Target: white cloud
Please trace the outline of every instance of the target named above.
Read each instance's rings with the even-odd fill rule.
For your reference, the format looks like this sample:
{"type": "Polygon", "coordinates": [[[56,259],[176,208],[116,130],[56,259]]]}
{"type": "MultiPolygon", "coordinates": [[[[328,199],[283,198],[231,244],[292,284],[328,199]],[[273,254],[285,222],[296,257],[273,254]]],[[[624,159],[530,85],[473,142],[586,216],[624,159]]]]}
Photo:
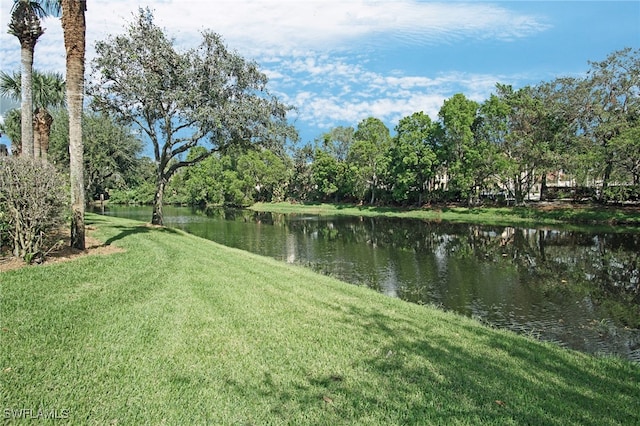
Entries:
{"type": "Polygon", "coordinates": [[[347,49],[351,42],[380,35],[391,36],[411,42],[435,43],[450,38],[482,37],[509,39],[527,36],[546,29],[547,25],[538,17],[514,13],[496,4],[476,3],[437,3],[412,0],[380,1],[352,0],[322,0],[308,1],[286,0],[187,0],[174,0],[162,2],[104,0],[91,3],[87,14],[90,25],[103,31],[112,26],[113,20],[129,20],[131,12],[148,5],[155,10],[154,14],[159,24],[180,38],[189,38],[202,29],[209,28],[223,35],[230,45],[253,54],[305,54],[308,50],[347,49]]]}
{"type": "MultiPolygon", "coordinates": [[[[273,90],[299,109],[299,120],[324,129],[338,122],[348,122],[353,125],[370,115],[396,122],[400,117],[422,110],[433,117],[446,97],[458,88],[472,99],[485,96],[497,81],[506,82],[493,76],[450,73],[439,75],[407,75],[402,70],[387,74],[371,71],[365,61],[353,56],[363,50],[374,50],[391,42],[409,45],[439,45],[467,39],[489,38],[505,41],[529,36],[549,28],[540,17],[516,13],[496,3],[437,3],[414,0],[377,1],[359,0],[155,0],[93,0],[87,3],[87,60],[93,58],[95,41],[104,39],[108,34],[119,35],[133,18],[138,8],[148,6],[154,11],[155,23],[166,31],[181,46],[194,46],[200,41],[199,32],[207,28],[222,34],[228,45],[245,56],[257,59],[273,84],[273,90]]],[[[46,32],[36,46],[35,68],[64,72],[64,52],[62,30],[58,19],[50,18],[44,21],[46,32]]],[[[20,63],[18,39],[0,30],[0,67],[5,71],[18,70],[20,63]]],[[[12,0],[0,0],[0,28],[7,28],[12,0]]]]}
{"type": "Polygon", "coordinates": [[[391,76],[369,71],[358,64],[350,65],[345,58],[331,58],[324,55],[313,58],[309,57],[290,61],[284,61],[278,64],[276,74],[286,76],[293,76],[293,81],[304,81],[303,85],[296,90],[289,87],[290,80],[282,81],[276,78],[272,82],[276,92],[287,102],[297,107],[297,120],[304,122],[318,129],[318,134],[336,125],[355,125],[363,119],[372,116],[382,119],[391,128],[397,124],[400,119],[415,112],[422,111],[435,120],[444,100],[459,92],[471,99],[482,103],[493,91],[497,82],[506,83],[513,83],[513,76],[463,73],[459,72],[442,73],[432,77],[395,74],[391,76]]]}
{"type": "MultiPolygon", "coordinates": [[[[377,36],[389,37],[413,43],[440,43],[462,38],[489,38],[510,39],[528,36],[547,29],[547,25],[540,17],[515,13],[496,4],[478,3],[436,3],[413,0],[381,1],[351,0],[314,0],[308,1],[284,0],[168,0],[161,1],[118,0],[94,0],[87,5],[87,46],[90,51],[97,40],[101,40],[108,34],[119,34],[140,7],[150,7],[154,12],[155,21],[180,43],[194,44],[201,30],[210,29],[223,35],[230,46],[252,57],[304,56],[310,52],[348,50],[355,42],[378,43],[377,36]]],[[[48,19],[45,25],[47,31],[38,43],[37,60],[41,66],[57,64],[57,68],[63,69],[62,33],[58,19],[48,19]]],[[[13,58],[19,47],[16,39],[0,30],[3,59],[2,66],[18,64],[13,58]]],[[[0,0],[0,27],[7,28],[12,0],[0,0]]]]}
{"type": "Polygon", "coordinates": [[[515,76],[471,73],[456,71],[439,73],[433,76],[405,75],[395,71],[390,75],[369,70],[359,63],[351,64],[348,57],[333,57],[324,55],[310,56],[274,64],[274,69],[270,71],[274,77],[271,81],[273,90],[287,102],[298,108],[298,120],[306,122],[322,131],[337,124],[355,125],[360,121],[370,116],[382,119],[392,128],[401,118],[418,111],[423,111],[433,119],[437,119],[437,114],[444,100],[456,93],[464,93],[468,98],[480,102],[484,101],[495,89],[495,83],[515,84],[522,80],[527,80],[528,76],[524,75],[515,76]]]}

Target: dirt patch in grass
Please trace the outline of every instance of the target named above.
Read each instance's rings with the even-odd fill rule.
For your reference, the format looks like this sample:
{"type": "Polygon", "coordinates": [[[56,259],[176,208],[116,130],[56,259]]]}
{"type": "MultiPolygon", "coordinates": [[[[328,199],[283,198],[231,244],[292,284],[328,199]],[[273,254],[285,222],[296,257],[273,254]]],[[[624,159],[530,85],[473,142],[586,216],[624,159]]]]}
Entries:
{"type": "Polygon", "coordinates": [[[583,209],[588,206],[573,204],[569,202],[554,202],[539,202],[530,206],[541,211],[552,211],[562,209],[583,209]]]}
{"type": "Polygon", "coordinates": [[[44,262],[36,263],[29,265],[24,260],[8,255],[0,255],[0,273],[18,269],[25,267],[42,265],[68,261],[84,256],[101,254],[106,255],[114,253],[123,252],[124,250],[118,247],[106,245],[92,236],[92,231],[96,228],[87,227],[85,237],[85,250],[80,250],[70,247],[70,229],[60,230],[56,236],[51,240],[62,242],[46,255],[44,262]]]}

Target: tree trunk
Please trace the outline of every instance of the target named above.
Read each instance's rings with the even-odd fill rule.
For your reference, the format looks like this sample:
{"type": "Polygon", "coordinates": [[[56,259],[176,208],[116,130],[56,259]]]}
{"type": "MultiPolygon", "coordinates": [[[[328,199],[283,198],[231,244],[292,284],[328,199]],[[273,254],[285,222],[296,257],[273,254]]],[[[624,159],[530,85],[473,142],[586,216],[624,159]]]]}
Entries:
{"type": "Polygon", "coordinates": [[[53,121],[53,117],[45,110],[46,114],[45,118],[46,120],[44,124],[43,131],[41,138],[41,156],[42,162],[48,162],[48,151],[50,139],[51,128],[53,121]]]}
{"type": "Polygon", "coordinates": [[[547,179],[547,175],[546,171],[544,172],[543,172],[541,177],[540,196],[540,201],[546,201],[548,197],[547,196],[548,190],[547,179]]]}
{"type": "Polygon", "coordinates": [[[21,82],[21,136],[22,146],[21,155],[27,157],[33,157],[34,150],[33,121],[33,107],[32,78],[33,58],[35,43],[34,41],[33,45],[23,45],[21,49],[21,61],[22,65],[21,82]]]}
{"type": "Polygon", "coordinates": [[[47,162],[47,153],[52,122],[53,122],[53,118],[45,108],[37,108],[34,117],[34,158],[38,159],[41,158],[43,162],[47,162]]]}
{"type": "Polygon", "coordinates": [[[66,53],[66,79],[67,101],[69,116],[69,142],[70,164],[71,197],[72,211],[71,234],[71,246],[78,249],[85,249],[85,225],[84,221],[85,205],[84,174],[82,123],[81,119],[83,103],[85,56],[85,42],[86,24],[85,20],[86,0],[62,0],[62,23],[66,53]]]}
{"type": "Polygon", "coordinates": [[[154,225],[163,226],[163,198],[166,184],[166,180],[162,177],[159,177],[157,182],[156,191],[154,198],[153,204],[152,223],[154,225]]]}
{"type": "Polygon", "coordinates": [[[613,160],[612,155],[608,155],[603,175],[601,190],[598,198],[601,203],[607,203],[607,196],[606,194],[608,187],[611,175],[613,168],[613,160]]]}
{"type": "Polygon", "coordinates": [[[372,178],[370,187],[371,191],[371,194],[370,205],[373,205],[375,201],[375,191],[377,184],[377,178],[375,174],[374,174],[372,178]]]}
{"type": "Polygon", "coordinates": [[[33,127],[34,131],[33,136],[33,155],[34,159],[38,160],[40,159],[41,145],[41,131],[39,127],[38,116],[37,117],[38,111],[36,110],[33,120],[33,127]]]}
{"type": "Polygon", "coordinates": [[[514,189],[514,196],[515,200],[514,201],[515,205],[519,206],[524,204],[524,199],[525,195],[523,192],[523,185],[521,179],[523,178],[515,176],[514,181],[515,182],[514,189]]]}

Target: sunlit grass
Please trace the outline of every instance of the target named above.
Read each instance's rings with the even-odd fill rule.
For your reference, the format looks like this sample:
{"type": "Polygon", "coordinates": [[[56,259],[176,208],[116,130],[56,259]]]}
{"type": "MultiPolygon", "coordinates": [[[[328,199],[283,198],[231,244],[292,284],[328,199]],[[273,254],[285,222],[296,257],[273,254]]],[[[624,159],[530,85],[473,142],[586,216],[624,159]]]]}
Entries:
{"type": "Polygon", "coordinates": [[[593,357],[482,326],[472,320],[432,308],[407,303],[300,268],[230,248],[177,231],[154,228],[129,220],[89,215],[99,239],[126,249],[125,253],[87,257],[67,263],[32,267],[0,274],[0,368],[2,407],[9,410],[30,409],[67,413],[72,424],[496,424],[599,425],[640,423],[637,397],[640,393],[640,367],[623,360],[593,357]]]}
{"type": "Polygon", "coordinates": [[[631,210],[599,207],[558,207],[551,209],[544,209],[533,207],[478,207],[470,208],[466,207],[436,206],[428,208],[406,208],[367,206],[358,206],[350,204],[327,204],[323,203],[295,204],[284,202],[280,203],[257,203],[249,208],[253,210],[280,213],[293,213],[323,215],[387,216],[392,217],[412,218],[436,221],[440,220],[454,222],[475,223],[491,225],[557,224],[596,225],[619,228],[640,226],[640,214],[631,210]]]}

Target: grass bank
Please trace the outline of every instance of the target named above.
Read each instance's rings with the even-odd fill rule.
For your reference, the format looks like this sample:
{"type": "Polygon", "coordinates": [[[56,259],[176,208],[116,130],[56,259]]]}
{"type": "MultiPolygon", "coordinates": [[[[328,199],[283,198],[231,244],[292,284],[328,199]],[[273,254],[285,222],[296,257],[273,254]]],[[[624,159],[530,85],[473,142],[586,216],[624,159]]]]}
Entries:
{"type": "Polygon", "coordinates": [[[358,206],[351,204],[327,204],[323,203],[297,204],[283,203],[257,203],[249,208],[256,211],[265,211],[279,213],[294,213],[322,215],[386,216],[391,217],[412,218],[428,220],[441,220],[453,222],[476,223],[491,225],[560,224],[595,225],[610,227],[627,228],[640,226],[640,208],[619,208],[562,204],[542,204],[519,207],[478,207],[474,208],[445,206],[435,206],[431,208],[410,208],[406,209],[392,207],[358,206]]]}
{"type": "Polygon", "coordinates": [[[479,325],[473,320],[427,307],[410,304],[297,267],[230,248],[174,230],[154,228],[124,219],[87,215],[97,238],[126,251],[114,254],[89,256],[63,263],[29,267],[0,274],[0,371],[3,413],[7,421],[41,414],[65,417],[71,424],[362,424],[514,424],[587,425],[640,424],[640,367],[623,360],[593,357],[479,325]]]}

